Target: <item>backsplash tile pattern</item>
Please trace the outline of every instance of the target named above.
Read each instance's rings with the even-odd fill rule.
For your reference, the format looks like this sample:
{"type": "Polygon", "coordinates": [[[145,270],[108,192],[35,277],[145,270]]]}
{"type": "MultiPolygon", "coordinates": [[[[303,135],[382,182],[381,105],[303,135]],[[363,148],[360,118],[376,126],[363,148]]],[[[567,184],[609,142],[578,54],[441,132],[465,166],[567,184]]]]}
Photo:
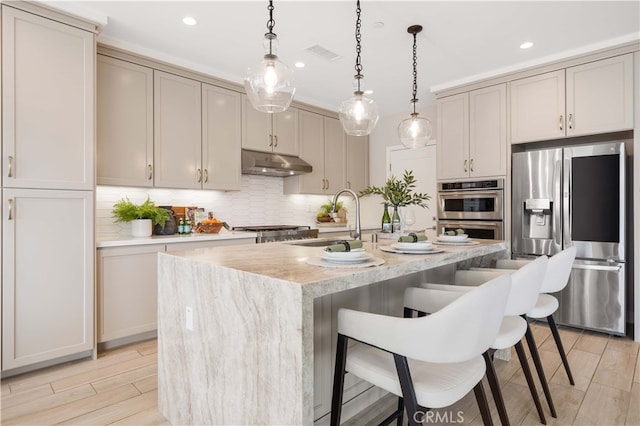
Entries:
{"type": "MultiPolygon", "coordinates": [[[[186,190],[124,187],[98,186],[96,192],[96,235],[101,238],[116,237],[130,235],[130,224],[115,223],[111,215],[113,204],[127,196],[132,202],[141,203],[149,196],[156,205],[198,206],[213,211],[216,217],[227,222],[232,226],[285,224],[304,225],[314,225],[316,214],[322,205],[329,201],[330,195],[283,195],[283,178],[251,175],[242,175],[241,191],[186,190]]],[[[347,218],[352,225],[355,221],[355,203],[351,197],[345,196],[341,198],[348,211],[347,218]]],[[[363,224],[373,222],[366,220],[365,207],[362,211],[363,224]]],[[[362,199],[360,204],[367,205],[369,200],[362,199]]],[[[377,222],[377,211],[375,217],[373,224],[377,222]]],[[[375,209],[379,209],[376,202],[375,209]]]]}

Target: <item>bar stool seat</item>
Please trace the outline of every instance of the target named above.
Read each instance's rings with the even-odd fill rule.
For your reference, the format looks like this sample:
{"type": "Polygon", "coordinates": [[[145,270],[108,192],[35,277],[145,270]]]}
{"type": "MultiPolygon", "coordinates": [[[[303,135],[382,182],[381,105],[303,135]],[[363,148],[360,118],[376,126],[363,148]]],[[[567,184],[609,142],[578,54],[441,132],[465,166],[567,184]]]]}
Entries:
{"type": "Polygon", "coordinates": [[[521,317],[510,316],[508,317],[504,317],[498,335],[492,345],[492,349],[498,350],[507,349],[512,347],[521,340],[522,336],[524,336],[527,330],[527,322],[521,317]]]}
{"type": "MultiPolygon", "coordinates": [[[[413,382],[418,404],[425,407],[434,408],[440,408],[448,406],[461,399],[485,376],[485,365],[483,357],[479,356],[473,359],[463,362],[451,364],[440,364],[425,362],[417,362],[411,359],[408,360],[409,368],[413,382]]],[[[359,377],[366,377],[368,382],[398,396],[402,395],[395,364],[392,354],[364,344],[358,343],[349,347],[349,356],[346,363],[346,370],[359,377]]]]}
{"type": "Polygon", "coordinates": [[[559,307],[559,303],[557,298],[548,294],[542,293],[538,296],[538,300],[534,308],[527,312],[527,316],[535,319],[546,318],[554,313],[559,307]]]}

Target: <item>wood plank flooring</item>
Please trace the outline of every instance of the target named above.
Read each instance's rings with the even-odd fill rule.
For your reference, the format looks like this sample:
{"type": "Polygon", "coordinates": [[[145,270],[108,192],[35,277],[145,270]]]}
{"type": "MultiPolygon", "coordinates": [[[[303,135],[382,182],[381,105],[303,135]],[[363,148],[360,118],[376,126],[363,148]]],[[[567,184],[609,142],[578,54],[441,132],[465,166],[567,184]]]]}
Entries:
{"type": "MultiPolygon", "coordinates": [[[[1,383],[1,425],[7,425],[165,425],[170,423],[157,411],[157,341],[151,340],[101,353],[97,360],[81,360],[5,379],[1,383]]],[[[538,386],[548,425],[640,425],[640,344],[628,339],[564,328],[560,331],[573,373],[576,385],[570,385],[548,327],[544,323],[532,325],[558,415],[557,419],[552,418],[538,382],[538,386]]],[[[514,351],[511,361],[494,361],[512,425],[540,425],[539,420],[514,351]]],[[[431,420],[427,424],[450,424],[461,419],[463,424],[482,424],[475,400],[472,393],[453,406],[442,410],[434,410],[431,420]]],[[[396,399],[389,397],[347,423],[351,425],[376,424],[394,410],[396,399]]],[[[494,422],[500,423],[488,388],[485,383],[494,422]]]]}

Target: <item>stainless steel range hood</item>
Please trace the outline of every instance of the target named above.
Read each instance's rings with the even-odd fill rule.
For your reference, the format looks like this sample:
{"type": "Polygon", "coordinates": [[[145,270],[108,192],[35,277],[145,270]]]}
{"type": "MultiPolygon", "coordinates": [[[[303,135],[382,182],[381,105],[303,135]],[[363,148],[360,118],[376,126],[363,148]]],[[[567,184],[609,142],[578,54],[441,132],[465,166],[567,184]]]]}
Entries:
{"type": "Polygon", "coordinates": [[[312,166],[308,163],[298,157],[281,154],[261,152],[243,149],[242,152],[242,174],[252,174],[268,176],[276,176],[283,177],[312,172],[312,166]]]}

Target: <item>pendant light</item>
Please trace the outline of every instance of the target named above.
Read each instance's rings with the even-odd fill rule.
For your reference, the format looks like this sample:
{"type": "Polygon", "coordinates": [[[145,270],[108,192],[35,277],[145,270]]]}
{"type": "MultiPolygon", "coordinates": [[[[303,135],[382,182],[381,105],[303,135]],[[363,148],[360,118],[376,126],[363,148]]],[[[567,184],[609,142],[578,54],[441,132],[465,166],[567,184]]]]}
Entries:
{"type": "Polygon", "coordinates": [[[398,127],[398,131],[399,137],[403,145],[408,148],[417,148],[426,146],[431,137],[432,131],[432,123],[427,119],[419,116],[418,112],[416,112],[416,105],[418,101],[416,97],[417,93],[417,41],[417,34],[421,32],[423,28],[419,25],[414,25],[407,29],[408,33],[413,34],[413,97],[410,102],[412,111],[409,117],[403,120],[398,127]]]}
{"type": "Polygon", "coordinates": [[[275,23],[273,16],[273,1],[269,0],[269,18],[267,25],[268,31],[265,35],[264,41],[265,53],[263,60],[254,68],[250,68],[244,82],[247,95],[254,108],[260,111],[268,113],[277,113],[285,111],[290,105],[295,92],[293,77],[293,72],[287,65],[280,61],[275,53],[278,43],[277,37],[273,30],[275,23]]]}
{"type": "Polygon", "coordinates": [[[342,102],[339,109],[339,117],[346,134],[354,136],[365,136],[370,134],[374,128],[378,120],[378,108],[374,101],[366,97],[361,88],[361,81],[363,78],[361,60],[361,36],[360,32],[361,26],[361,20],[360,16],[361,12],[360,1],[357,0],[356,11],[357,15],[356,26],[356,60],[355,69],[357,73],[355,76],[356,84],[356,89],[354,96],[342,102]]]}

